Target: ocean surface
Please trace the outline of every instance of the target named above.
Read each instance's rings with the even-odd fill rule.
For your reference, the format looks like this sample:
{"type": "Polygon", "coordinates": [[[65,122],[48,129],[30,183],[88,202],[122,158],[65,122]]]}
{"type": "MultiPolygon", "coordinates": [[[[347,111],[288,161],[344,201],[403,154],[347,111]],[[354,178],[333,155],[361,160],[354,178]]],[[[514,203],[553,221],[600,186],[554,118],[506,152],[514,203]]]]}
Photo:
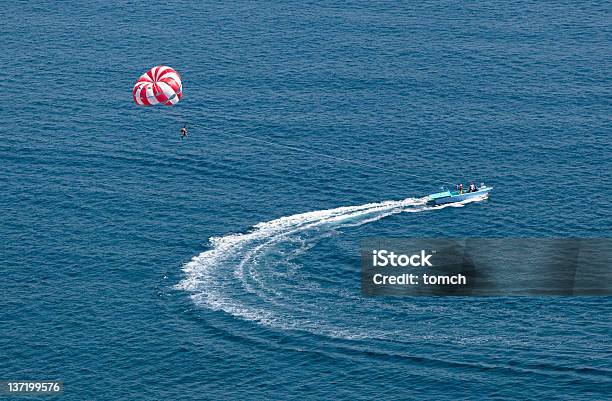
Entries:
{"type": "Polygon", "coordinates": [[[612,76],[610,2],[599,1],[331,2],[63,2],[10,2],[3,6],[0,153],[0,380],[63,380],[66,386],[61,399],[235,400],[300,399],[369,400],[426,399],[608,399],[612,393],[612,301],[609,297],[423,298],[363,297],[360,290],[359,243],[365,237],[610,237],[612,233],[612,76]],[[131,88],[141,73],[158,64],[169,64],[182,74],[185,96],[177,106],[146,108],[133,104],[131,88]],[[436,210],[418,205],[418,200],[447,182],[484,182],[495,187],[489,200],[436,210]],[[191,131],[186,141],[179,140],[179,129],[187,121],[191,131]]]}

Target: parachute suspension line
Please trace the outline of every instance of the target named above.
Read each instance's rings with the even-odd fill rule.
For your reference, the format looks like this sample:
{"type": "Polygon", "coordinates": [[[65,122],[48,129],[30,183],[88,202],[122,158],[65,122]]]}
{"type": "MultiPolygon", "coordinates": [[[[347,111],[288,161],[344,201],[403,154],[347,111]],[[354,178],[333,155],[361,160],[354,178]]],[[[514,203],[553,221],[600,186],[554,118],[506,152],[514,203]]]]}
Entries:
{"type": "MultiPolygon", "coordinates": [[[[149,106],[160,104],[167,106],[172,106],[179,102],[183,94],[181,78],[177,71],[170,67],[161,65],[152,68],[145,73],[141,75],[135,84],[132,91],[134,103],[143,106],[149,106]]],[[[415,174],[411,174],[404,171],[383,167],[379,165],[365,162],[358,160],[333,156],[328,154],[317,152],[307,148],[300,147],[282,144],[237,133],[221,132],[220,133],[262,143],[279,148],[315,155],[320,157],[363,166],[391,173],[420,178],[415,174]]],[[[169,114],[181,120],[185,129],[189,126],[200,126],[200,124],[192,124],[182,118],[184,114],[176,110],[166,110],[169,114]]],[[[454,185],[443,181],[437,181],[441,183],[454,185]]]]}

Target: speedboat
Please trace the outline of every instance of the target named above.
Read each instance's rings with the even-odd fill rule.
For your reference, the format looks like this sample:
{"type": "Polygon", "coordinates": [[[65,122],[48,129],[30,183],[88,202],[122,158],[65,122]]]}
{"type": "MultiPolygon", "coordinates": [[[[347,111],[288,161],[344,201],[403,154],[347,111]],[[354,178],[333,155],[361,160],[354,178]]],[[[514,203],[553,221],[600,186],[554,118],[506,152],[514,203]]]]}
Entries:
{"type": "Polygon", "coordinates": [[[488,198],[489,192],[494,188],[481,184],[481,186],[476,188],[476,190],[471,192],[468,190],[461,191],[457,190],[450,190],[443,186],[444,191],[438,193],[432,194],[427,197],[427,205],[439,205],[458,202],[464,201],[470,199],[481,197],[484,199],[488,198]]]}

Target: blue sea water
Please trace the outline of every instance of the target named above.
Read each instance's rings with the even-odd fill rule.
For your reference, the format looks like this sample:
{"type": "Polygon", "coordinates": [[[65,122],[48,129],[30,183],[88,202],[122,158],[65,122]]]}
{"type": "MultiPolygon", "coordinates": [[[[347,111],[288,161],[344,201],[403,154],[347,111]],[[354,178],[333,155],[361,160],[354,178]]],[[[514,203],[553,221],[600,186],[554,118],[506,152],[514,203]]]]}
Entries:
{"type": "Polygon", "coordinates": [[[607,399],[612,393],[612,302],[607,297],[480,298],[366,298],[360,293],[359,242],[364,237],[608,237],[612,234],[611,115],[612,96],[611,11],[609,2],[291,2],[44,2],[9,2],[3,7],[0,154],[0,269],[0,380],[64,380],[63,399],[437,399],[607,399]],[[131,102],[131,87],[141,73],[158,64],[168,64],[183,74],[184,98],[175,108],[142,108],[131,102]],[[488,201],[435,210],[411,207],[411,199],[437,190],[441,181],[484,181],[496,188],[488,201]],[[177,132],[185,121],[191,125],[189,139],[180,142],[177,132]],[[244,137],[310,150],[304,154],[244,137]]]}

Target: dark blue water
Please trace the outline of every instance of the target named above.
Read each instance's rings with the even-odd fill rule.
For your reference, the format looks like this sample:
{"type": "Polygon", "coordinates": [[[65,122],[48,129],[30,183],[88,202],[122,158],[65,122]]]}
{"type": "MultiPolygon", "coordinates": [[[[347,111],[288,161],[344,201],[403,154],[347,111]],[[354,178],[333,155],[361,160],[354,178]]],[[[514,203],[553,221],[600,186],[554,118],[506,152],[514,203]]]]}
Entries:
{"type": "Polygon", "coordinates": [[[0,263],[2,275],[0,302],[0,380],[53,379],[65,381],[64,399],[481,399],[605,399],[612,393],[611,302],[609,298],[364,298],[359,289],[359,241],[372,236],[610,237],[611,233],[611,11],[609,2],[434,2],[421,4],[329,2],[325,4],[233,2],[225,5],[178,1],[171,4],[83,2],[14,2],[4,5],[2,43],[3,68],[0,143],[0,263]],[[155,65],[168,64],[183,74],[185,97],[175,108],[145,108],[132,104],[131,87],[143,72],[155,65]],[[441,181],[484,181],[496,188],[488,201],[435,210],[415,207],[412,199],[437,191],[441,181]],[[344,162],[249,140],[245,136],[361,162],[344,162]],[[177,132],[185,120],[192,125],[189,139],[181,143],[177,132]]]}

